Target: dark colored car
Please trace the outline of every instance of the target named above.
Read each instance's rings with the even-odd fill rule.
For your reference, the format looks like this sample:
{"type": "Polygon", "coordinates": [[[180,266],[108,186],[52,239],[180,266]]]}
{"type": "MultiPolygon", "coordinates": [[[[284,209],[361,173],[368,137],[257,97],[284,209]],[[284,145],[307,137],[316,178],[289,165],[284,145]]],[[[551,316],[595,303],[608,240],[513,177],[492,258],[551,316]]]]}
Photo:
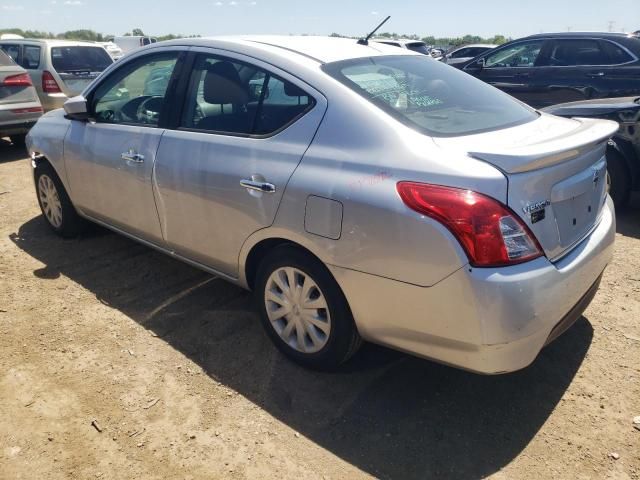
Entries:
{"type": "Polygon", "coordinates": [[[545,112],[564,117],[585,117],[607,119],[617,121],[621,127],[618,132],[609,142],[607,153],[607,158],[610,187],[610,193],[617,208],[623,208],[627,203],[631,192],[640,190],[640,97],[625,97],[618,98],[591,100],[561,104],[543,109],[545,112]]]}
{"type": "Polygon", "coordinates": [[[591,99],[640,95],[640,37],[633,34],[611,33],[558,33],[535,35],[510,42],[474,58],[460,67],[464,71],[504,91],[535,108],[540,108],[561,103],[591,99]]]}

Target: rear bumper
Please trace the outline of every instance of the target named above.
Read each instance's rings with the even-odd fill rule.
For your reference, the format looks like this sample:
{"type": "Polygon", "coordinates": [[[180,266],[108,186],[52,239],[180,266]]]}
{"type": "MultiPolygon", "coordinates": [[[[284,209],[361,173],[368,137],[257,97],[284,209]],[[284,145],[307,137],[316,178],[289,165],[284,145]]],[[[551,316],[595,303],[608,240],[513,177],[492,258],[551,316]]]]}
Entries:
{"type": "Polygon", "coordinates": [[[35,124],[37,120],[27,120],[14,123],[0,123],[0,137],[5,136],[17,135],[26,134],[35,124]]]}
{"type": "Polygon", "coordinates": [[[46,112],[60,108],[62,108],[64,104],[69,97],[63,93],[53,93],[49,94],[45,93],[40,95],[40,99],[44,110],[46,112]]]}
{"type": "Polygon", "coordinates": [[[578,319],[595,294],[601,274],[612,257],[615,234],[615,219],[612,201],[608,197],[598,227],[567,255],[554,264],[544,257],[512,267],[482,269],[465,266],[432,287],[421,287],[338,267],[329,267],[347,297],[360,333],[365,339],[410,353],[480,373],[493,374],[515,371],[529,365],[544,346],[578,319]]]}

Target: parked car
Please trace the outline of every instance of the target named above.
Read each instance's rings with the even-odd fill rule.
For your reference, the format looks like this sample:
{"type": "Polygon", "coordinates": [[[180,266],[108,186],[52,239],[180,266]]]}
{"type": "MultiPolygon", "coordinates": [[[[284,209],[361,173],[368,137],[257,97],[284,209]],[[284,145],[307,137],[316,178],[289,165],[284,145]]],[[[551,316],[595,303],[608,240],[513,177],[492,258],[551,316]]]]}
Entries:
{"type": "Polygon", "coordinates": [[[628,202],[631,192],[640,190],[640,97],[624,97],[622,98],[601,99],[567,103],[548,107],[542,110],[548,113],[564,117],[597,118],[617,121],[620,127],[618,131],[608,144],[607,153],[607,165],[610,194],[617,208],[623,208],[628,202]]]}
{"type": "Polygon", "coordinates": [[[108,41],[117,45],[125,54],[129,52],[150,44],[156,43],[157,41],[155,38],[146,36],[118,36],[108,40],[108,41]]]}
{"type": "Polygon", "coordinates": [[[17,63],[27,70],[37,91],[42,105],[45,111],[60,108],[68,98],[78,94],[104,70],[114,62],[104,48],[91,42],[85,42],[61,40],[41,40],[25,39],[23,40],[0,40],[0,49],[9,55],[17,63]]]}
{"type": "Polygon", "coordinates": [[[0,137],[9,137],[14,145],[24,145],[26,134],[29,130],[43,114],[43,110],[29,76],[25,70],[14,62],[10,57],[0,50],[0,137]]]}
{"type": "Polygon", "coordinates": [[[555,104],[588,99],[640,95],[640,37],[631,34],[611,33],[558,33],[535,35],[510,42],[483,54],[460,67],[466,72],[510,94],[535,108],[541,108],[555,104]]]}
{"type": "Polygon", "coordinates": [[[441,58],[443,62],[453,66],[459,66],[465,64],[470,60],[490,50],[494,49],[498,45],[488,44],[470,44],[468,45],[460,46],[453,49],[447,53],[441,58]]]}
{"type": "Polygon", "coordinates": [[[110,41],[106,42],[95,42],[104,48],[114,61],[119,60],[125,54],[120,47],[114,43],[110,41]]]}
{"type": "Polygon", "coordinates": [[[416,40],[404,39],[394,39],[380,38],[378,39],[372,39],[371,41],[382,44],[389,45],[410,50],[426,55],[430,55],[432,49],[425,42],[416,40]]]}
{"type": "Polygon", "coordinates": [[[614,208],[605,186],[605,146],[618,124],[602,120],[561,118],[538,112],[460,71],[406,49],[339,38],[285,36],[188,39],[165,42],[140,49],[108,68],[82,95],[67,101],[64,110],[47,113],[27,136],[39,204],[50,227],[61,236],[76,236],[87,218],[255,292],[262,325],[277,347],[290,358],[313,368],[335,368],[354,354],[363,339],[478,372],[499,373],[521,369],[533,361],[542,348],[570,326],[590,302],[612,253],[615,234],[614,208]],[[171,68],[167,89],[144,95],[145,79],[171,68]]]}

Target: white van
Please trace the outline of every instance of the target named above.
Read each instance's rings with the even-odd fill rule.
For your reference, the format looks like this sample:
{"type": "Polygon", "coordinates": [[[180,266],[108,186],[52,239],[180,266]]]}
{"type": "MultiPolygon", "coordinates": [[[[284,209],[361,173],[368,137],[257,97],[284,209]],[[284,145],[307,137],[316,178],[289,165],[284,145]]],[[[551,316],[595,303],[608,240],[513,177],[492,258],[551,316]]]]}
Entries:
{"type": "Polygon", "coordinates": [[[107,40],[114,43],[125,53],[127,53],[138,48],[157,42],[156,38],[145,36],[120,36],[112,38],[107,40]]]}

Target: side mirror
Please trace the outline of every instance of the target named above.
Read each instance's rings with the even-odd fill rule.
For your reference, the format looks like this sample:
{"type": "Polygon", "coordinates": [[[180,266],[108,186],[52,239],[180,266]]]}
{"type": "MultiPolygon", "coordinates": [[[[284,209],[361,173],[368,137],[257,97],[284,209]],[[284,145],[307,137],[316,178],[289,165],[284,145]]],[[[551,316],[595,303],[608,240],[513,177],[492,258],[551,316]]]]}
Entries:
{"type": "Polygon", "coordinates": [[[65,117],[72,120],[85,121],[89,120],[89,114],[88,109],[87,102],[86,98],[81,95],[73,97],[66,101],[63,106],[66,114],[65,117]]]}

